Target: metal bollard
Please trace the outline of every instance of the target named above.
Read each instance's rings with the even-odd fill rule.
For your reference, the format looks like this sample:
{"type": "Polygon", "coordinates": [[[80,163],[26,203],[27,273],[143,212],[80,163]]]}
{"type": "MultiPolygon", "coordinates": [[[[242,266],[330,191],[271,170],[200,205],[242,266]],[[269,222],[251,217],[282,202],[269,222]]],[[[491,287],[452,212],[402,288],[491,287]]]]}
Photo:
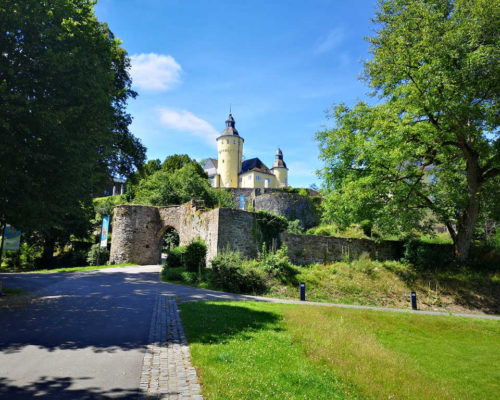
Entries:
{"type": "Polygon", "coordinates": [[[416,292],[412,291],[411,294],[411,306],[413,310],[417,310],[417,301],[416,292]]]}
{"type": "Polygon", "coordinates": [[[300,299],[301,301],[305,301],[306,300],[305,293],[305,283],[300,283],[300,299]]]}

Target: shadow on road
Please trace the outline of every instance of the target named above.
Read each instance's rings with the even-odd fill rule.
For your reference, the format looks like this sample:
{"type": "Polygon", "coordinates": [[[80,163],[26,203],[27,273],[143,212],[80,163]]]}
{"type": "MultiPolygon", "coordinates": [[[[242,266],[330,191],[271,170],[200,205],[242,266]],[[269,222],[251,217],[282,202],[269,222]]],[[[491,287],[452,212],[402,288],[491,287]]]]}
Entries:
{"type": "Polygon", "coordinates": [[[141,349],[147,345],[148,331],[159,282],[153,273],[133,274],[116,272],[112,274],[92,274],[59,276],[58,280],[53,277],[49,278],[50,284],[38,290],[38,298],[28,306],[5,309],[0,308],[0,352],[6,354],[20,351],[26,346],[31,345],[51,351],[58,349],[75,349],[90,348],[95,352],[113,352],[117,350],[141,349]]]}
{"type": "Polygon", "coordinates": [[[112,389],[108,390],[101,390],[96,388],[74,389],[69,388],[79,381],[84,381],[91,378],[70,378],[66,377],[62,378],[55,378],[41,377],[41,378],[26,385],[19,387],[6,378],[0,378],[0,398],[21,400],[34,398],[43,400],[64,399],[81,400],[85,399],[91,400],[119,399],[118,400],[138,399],[142,392],[139,389],[135,390],[112,389]]]}

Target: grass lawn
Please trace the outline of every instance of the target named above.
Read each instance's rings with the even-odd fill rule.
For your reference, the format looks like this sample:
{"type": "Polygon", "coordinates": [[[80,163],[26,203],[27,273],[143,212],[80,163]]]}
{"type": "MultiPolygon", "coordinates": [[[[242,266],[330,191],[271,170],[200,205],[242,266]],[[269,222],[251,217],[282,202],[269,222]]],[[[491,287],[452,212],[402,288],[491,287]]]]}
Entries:
{"type": "Polygon", "coordinates": [[[0,269],[0,272],[13,272],[20,273],[18,272],[37,273],[51,273],[70,272],[85,271],[89,271],[103,269],[120,267],[137,265],[135,264],[116,264],[112,265],[89,266],[73,267],[58,268],[50,269],[45,269],[26,271],[21,270],[19,271],[13,271],[0,269]]]}
{"type": "Polygon", "coordinates": [[[25,295],[31,293],[29,292],[24,290],[13,288],[3,288],[2,291],[2,293],[6,295],[8,297],[21,295],[25,295]]]}
{"type": "Polygon", "coordinates": [[[191,350],[193,363],[199,371],[205,399],[355,399],[359,398],[382,399],[496,399],[500,390],[500,321],[379,312],[367,310],[349,310],[325,307],[245,302],[198,302],[181,304],[181,316],[191,350]]]}

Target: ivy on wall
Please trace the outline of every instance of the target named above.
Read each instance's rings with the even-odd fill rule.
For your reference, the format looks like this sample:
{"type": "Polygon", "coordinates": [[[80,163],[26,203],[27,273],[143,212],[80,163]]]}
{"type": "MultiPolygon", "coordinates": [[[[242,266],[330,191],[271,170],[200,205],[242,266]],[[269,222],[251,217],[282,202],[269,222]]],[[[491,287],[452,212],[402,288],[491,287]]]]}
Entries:
{"type": "Polygon", "coordinates": [[[263,210],[258,210],[254,215],[253,235],[256,242],[258,243],[259,247],[264,243],[267,250],[271,249],[273,238],[279,247],[280,242],[280,233],[288,228],[288,222],[285,217],[276,215],[263,210]]]}

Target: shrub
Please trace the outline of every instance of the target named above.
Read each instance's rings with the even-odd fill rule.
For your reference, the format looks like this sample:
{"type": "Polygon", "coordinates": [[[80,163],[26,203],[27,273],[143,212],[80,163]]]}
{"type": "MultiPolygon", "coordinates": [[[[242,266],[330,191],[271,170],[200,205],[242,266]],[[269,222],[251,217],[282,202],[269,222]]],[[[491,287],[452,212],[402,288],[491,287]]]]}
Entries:
{"type": "Polygon", "coordinates": [[[263,270],[246,262],[238,252],[226,252],[217,256],[212,262],[212,283],[217,287],[223,290],[236,293],[264,293],[266,289],[266,276],[263,270]]]}
{"type": "Polygon", "coordinates": [[[414,265],[417,269],[429,269],[444,268],[452,266],[455,261],[453,257],[452,246],[447,245],[433,244],[425,243],[413,240],[408,240],[404,246],[404,254],[402,262],[414,265]]]}
{"type": "Polygon", "coordinates": [[[110,253],[109,252],[108,248],[106,247],[99,248],[100,244],[101,243],[97,243],[93,245],[92,245],[87,255],[87,259],[86,260],[89,266],[90,265],[96,265],[99,260],[99,266],[100,265],[105,265],[109,260],[110,253]],[[99,259],[98,261],[98,256],[99,254],[99,259]]]}
{"type": "Polygon", "coordinates": [[[173,281],[183,281],[183,277],[182,273],[185,271],[183,267],[165,267],[162,272],[166,280],[173,281]]]}
{"type": "Polygon", "coordinates": [[[181,280],[186,283],[190,284],[194,284],[198,282],[200,278],[199,274],[195,272],[192,272],[184,271],[182,272],[181,273],[181,280]]]}
{"type": "Polygon", "coordinates": [[[297,234],[303,234],[303,230],[304,231],[300,223],[300,220],[296,219],[292,221],[289,221],[288,224],[287,231],[288,233],[297,234]]]}
{"type": "Polygon", "coordinates": [[[286,230],[288,223],[287,219],[285,217],[276,215],[271,213],[264,210],[259,210],[255,215],[257,226],[258,224],[258,232],[254,232],[254,234],[259,237],[255,237],[259,244],[264,242],[268,250],[271,246],[273,239],[276,240],[279,246],[279,236],[282,231],[286,230]]]}
{"type": "Polygon", "coordinates": [[[177,246],[172,249],[167,253],[167,257],[165,263],[166,267],[169,268],[174,268],[183,266],[183,257],[186,251],[186,247],[184,246],[177,246]]]}
{"type": "Polygon", "coordinates": [[[183,263],[185,267],[188,272],[196,272],[201,273],[205,269],[206,265],[206,260],[207,248],[205,244],[202,240],[198,239],[191,242],[191,243],[186,246],[185,253],[183,259],[183,263]]]}
{"type": "Polygon", "coordinates": [[[284,282],[289,282],[291,283],[295,282],[295,276],[297,272],[290,260],[288,256],[288,249],[286,245],[282,245],[282,247],[277,250],[276,253],[268,252],[263,248],[259,258],[259,265],[261,265],[265,272],[272,276],[277,278],[284,282]]]}

